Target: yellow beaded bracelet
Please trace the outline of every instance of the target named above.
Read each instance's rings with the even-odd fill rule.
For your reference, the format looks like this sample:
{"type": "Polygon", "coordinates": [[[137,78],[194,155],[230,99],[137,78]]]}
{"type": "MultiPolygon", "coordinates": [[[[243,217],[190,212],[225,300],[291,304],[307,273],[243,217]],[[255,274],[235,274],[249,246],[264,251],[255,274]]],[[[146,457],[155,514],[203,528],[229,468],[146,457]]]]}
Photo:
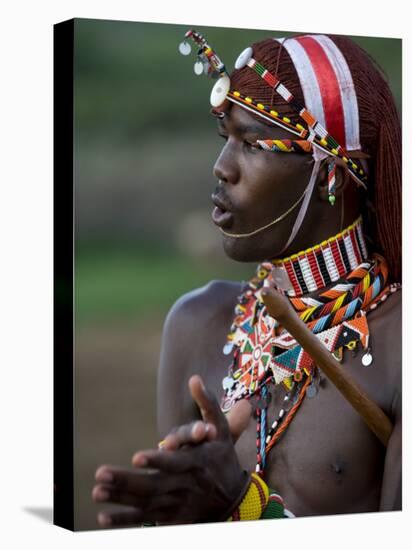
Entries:
{"type": "Polygon", "coordinates": [[[236,521],[259,520],[268,503],[269,497],[269,488],[260,476],[255,473],[252,473],[248,489],[238,507],[231,514],[227,521],[236,521]]]}

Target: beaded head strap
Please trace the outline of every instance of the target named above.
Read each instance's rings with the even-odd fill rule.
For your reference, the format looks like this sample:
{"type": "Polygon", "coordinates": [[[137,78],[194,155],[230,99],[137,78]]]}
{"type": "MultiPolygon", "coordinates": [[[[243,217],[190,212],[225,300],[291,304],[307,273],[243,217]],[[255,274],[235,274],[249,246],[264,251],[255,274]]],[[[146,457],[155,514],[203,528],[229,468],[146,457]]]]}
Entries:
{"type": "MultiPolygon", "coordinates": [[[[314,145],[312,152],[315,160],[320,160],[328,156],[340,158],[357,183],[366,188],[367,177],[362,167],[351,158],[347,150],[360,150],[358,106],[353,82],[349,68],[341,52],[330,38],[324,35],[309,35],[285,39],[277,39],[287,51],[296,69],[304,95],[305,106],[301,105],[276,75],[271,73],[253,57],[253,50],[250,46],[240,54],[235,63],[235,69],[239,70],[247,67],[255,72],[279,95],[290,105],[300,118],[303,124],[294,124],[288,117],[282,116],[275,110],[241,94],[238,90],[231,90],[230,79],[223,63],[203,37],[194,30],[189,30],[179,48],[181,54],[188,55],[191,49],[187,39],[191,38],[199,46],[198,59],[195,65],[195,74],[207,74],[218,79],[212,90],[210,99],[212,106],[216,109],[223,106],[224,102],[228,100],[258,115],[263,119],[287,130],[314,145]]],[[[334,175],[333,162],[328,171],[334,175]]],[[[275,152],[280,149],[261,147],[275,152]]],[[[333,191],[333,184],[328,188],[333,191]]]]}

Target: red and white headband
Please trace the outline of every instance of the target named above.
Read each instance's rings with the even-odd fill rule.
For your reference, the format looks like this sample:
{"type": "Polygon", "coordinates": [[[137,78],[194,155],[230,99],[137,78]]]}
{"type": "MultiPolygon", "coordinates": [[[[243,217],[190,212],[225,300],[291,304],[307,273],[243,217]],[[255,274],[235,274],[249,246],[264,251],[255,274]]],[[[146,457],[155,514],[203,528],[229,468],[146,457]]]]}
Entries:
{"type": "Polygon", "coordinates": [[[298,37],[286,39],[276,39],[287,51],[296,69],[304,96],[305,106],[317,119],[320,123],[347,151],[360,149],[358,104],[352,76],[346,61],[338,47],[327,35],[306,35],[298,37]]]}

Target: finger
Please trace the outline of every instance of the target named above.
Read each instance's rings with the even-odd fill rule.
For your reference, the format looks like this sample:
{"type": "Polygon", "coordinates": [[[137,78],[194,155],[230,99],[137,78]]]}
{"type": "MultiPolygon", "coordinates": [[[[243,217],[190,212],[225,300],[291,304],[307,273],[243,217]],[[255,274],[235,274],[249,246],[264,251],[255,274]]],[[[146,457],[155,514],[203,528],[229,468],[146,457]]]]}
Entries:
{"type": "Polygon", "coordinates": [[[114,513],[102,512],[98,514],[97,519],[99,525],[105,528],[121,526],[139,526],[142,524],[141,513],[139,509],[134,509],[130,511],[118,512],[114,513]]]}
{"type": "MultiPolygon", "coordinates": [[[[180,501],[177,496],[170,493],[155,495],[143,495],[139,493],[133,493],[111,486],[96,486],[93,490],[93,496],[95,501],[101,503],[109,502],[120,505],[130,506],[139,511],[157,509],[161,507],[175,505],[180,501]]],[[[174,488],[180,493],[187,490],[190,486],[190,481],[184,474],[177,477],[173,476],[175,479],[174,488]]]]}
{"type": "Polygon", "coordinates": [[[215,396],[210,391],[206,389],[200,376],[198,375],[193,375],[189,380],[189,389],[193,399],[199,407],[203,420],[208,423],[214,424],[217,429],[217,436],[224,439],[230,435],[229,428],[225,417],[215,396]]]}
{"type": "Polygon", "coordinates": [[[147,451],[142,451],[136,454],[134,460],[136,456],[136,462],[140,464],[144,460],[146,467],[155,468],[162,472],[168,478],[170,473],[181,474],[192,470],[201,467],[201,465],[197,455],[192,447],[191,452],[187,452],[187,449],[180,449],[176,451],[167,451],[169,452],[151,450],[147,451]]]}
{"type": "Polygon", "coordinates": [[[173,434],[168,434],[164,440],[162,448],[166,450],[176,450],[180,447],[186,444],[196,444],[205,439],[207,432],[207,426],[205,422],[201,421],[197,421],[192,423],[180,426],[173,434]]]}
{"type": "Polygon", "coordinates": [[[217,433],[214,425],[201,421],[198,421],[182,426],[173,434],[168,434],[162,443],[162,450],[176,450],[185,445],[195,445],[207,440],[210,441],[214,439],[217,433]]]}
{"type": "MultiPolygon", "coordinates": [[[[179,427],[180,426],[176,426],[172,428],[167,435],[173,434],[176,433],[179,427]]],[[[158,449],[163,449],[164,445],[164,439],[158,442],[158,449]]]]}
{"type": "Polygon", "coordinates": [[[98,523],[102,527],[133,526],[140,526],[145,521],[149,521],[148,514],[150,514],[151,520],[153,517],[157,518],[164,517],[164,512],[168,510],[168,515],[171,516],[170,512],[170,508],[176,508],[182,500],[182,497],[174,494],[166,494],[149,500],[147,505],[137,508],[133,507],[132,509],[119,511],[110,511],[100,512],[97,517],[98,523]]]}
{"type": "Polygon", "coordinates": [[[140,526],[147,522],[153,523],[176,524],[184,523],[187,515],[181,508],[181,497],[171,496],[163,502],[155,502],[152,507],[146,509],[134,508],[130,510],[107,512],[100,512],[97,517],[99,525],[103,527],[140,526]]]}
{"type": "Polygon", "coordinates": [[[92,499],[96,502],[104,502],[108,500],[109,496],[109,491],[102,485],[97,485],[93,487],[92,494],[92,499]]]}
{"type": "Polygon", "coordinates": [[[279,320],[285,316],[287,316],[295,312],[293,311],[290,304],[286,297],[279,291],[269,287],[264,287],[261,293],[264,302],[268,312],[274,318],[279,320]]]}
{"type": "Polygon", "coordinates": [[[95,480],[104,483],[109,483],[113,481],[113,479],[112,468],[116,468],[115,467],[110,465],[104,464],[106,465],[102,465],[96,470],[95,475],[95,480]]]}
{"type": "Polygon", "coordinates": [[[130,493],[123,491],[117,490],[112,487],[108,487],[102,488],[100,486],[96,486],[93,491],[94,499],[95,501],[100,503],[109,502],[120,505],[131,506],[138,509],[145,504],[147,500],[147,496],[144,496],[130,493]]]}
{"type": "MultiPolygon", "coordinates": [[[[165,437],[165,438],[160,441],[157,445],[157,448],[163,450],[167,450],[165,449],[171,450],[175,450],[175,444],[173,443],[176,439],[168,437],[170,438],[165,446],[165,441],[167,437],[177,432],[181,426],[174,426],[169,432],[165,437]]],[[[133,463],[133,459],[132,457],[132,461],[133,463]]]]}
{"type": "Polygon", "coordinates": [[[243,399],[236,402],[230,410],[226,417],[229,427],[230,432],[232,436],[233,442],[235,443],[243,432],[247,427],[250,421],[253,410],[249,400],[243,399]]]}
{"type": "Polygon", "coordinates": [[[142,497],[155,495],[166,492],[175,488],[176,480],[163,472],[149,469],[125,468],[104,466],[96,472],[96,481],[99,483],[95,486],[96,492],[92,492],[93,499],[96,495],[98,500],[108,500],[102,496],[99,498],[100,491],[116,490],[120,490],[137,494],[142,497]]]}

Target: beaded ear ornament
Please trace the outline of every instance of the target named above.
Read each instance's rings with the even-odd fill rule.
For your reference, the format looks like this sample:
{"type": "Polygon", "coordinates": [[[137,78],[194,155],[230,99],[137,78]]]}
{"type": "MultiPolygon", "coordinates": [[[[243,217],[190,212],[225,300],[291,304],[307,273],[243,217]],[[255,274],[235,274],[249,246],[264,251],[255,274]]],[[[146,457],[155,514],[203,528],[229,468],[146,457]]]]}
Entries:
{"type": "Polygon", "coordinates": [[[189,30],[185,35],[184,40],[179,47],[179,51],[184,55],[188,55],[192,49],[187,39],[191,39],[199,47],[195,69],[196,74],[205,74],[218,79],[211,92],[210,101],[214,109],[221,107],[226,99],[257,115],[267,122],[272,123],[300,137],[299,141],[283,140],[257,140],[256,146],[268,151],[279,152],[294,152],[307,153],[312,151],[312,145],[317,149],[332,158],[328,165],[328,182],[329,202],[333,205],[335,201],[334,193],[336,177],[336,164],[333,157],[341,159],[355,181],[366,189],[367,176],[361,166],[354,162],[348,153],[309,110],[300,104],[289,90],[282,84],[277,76],[271,73],[261,64],[253,58],[253,49],[249,46],[239,55],[235,63],[235,69],[241,69],[247,66],[257,74],[280,96],[292,107],[304,124],[294,124],[288,117],[283,116],[274,109],[243,95],[237,90],[231,89],[230,78],[223,63],[202,35],[193,30],[189,30]]]}

